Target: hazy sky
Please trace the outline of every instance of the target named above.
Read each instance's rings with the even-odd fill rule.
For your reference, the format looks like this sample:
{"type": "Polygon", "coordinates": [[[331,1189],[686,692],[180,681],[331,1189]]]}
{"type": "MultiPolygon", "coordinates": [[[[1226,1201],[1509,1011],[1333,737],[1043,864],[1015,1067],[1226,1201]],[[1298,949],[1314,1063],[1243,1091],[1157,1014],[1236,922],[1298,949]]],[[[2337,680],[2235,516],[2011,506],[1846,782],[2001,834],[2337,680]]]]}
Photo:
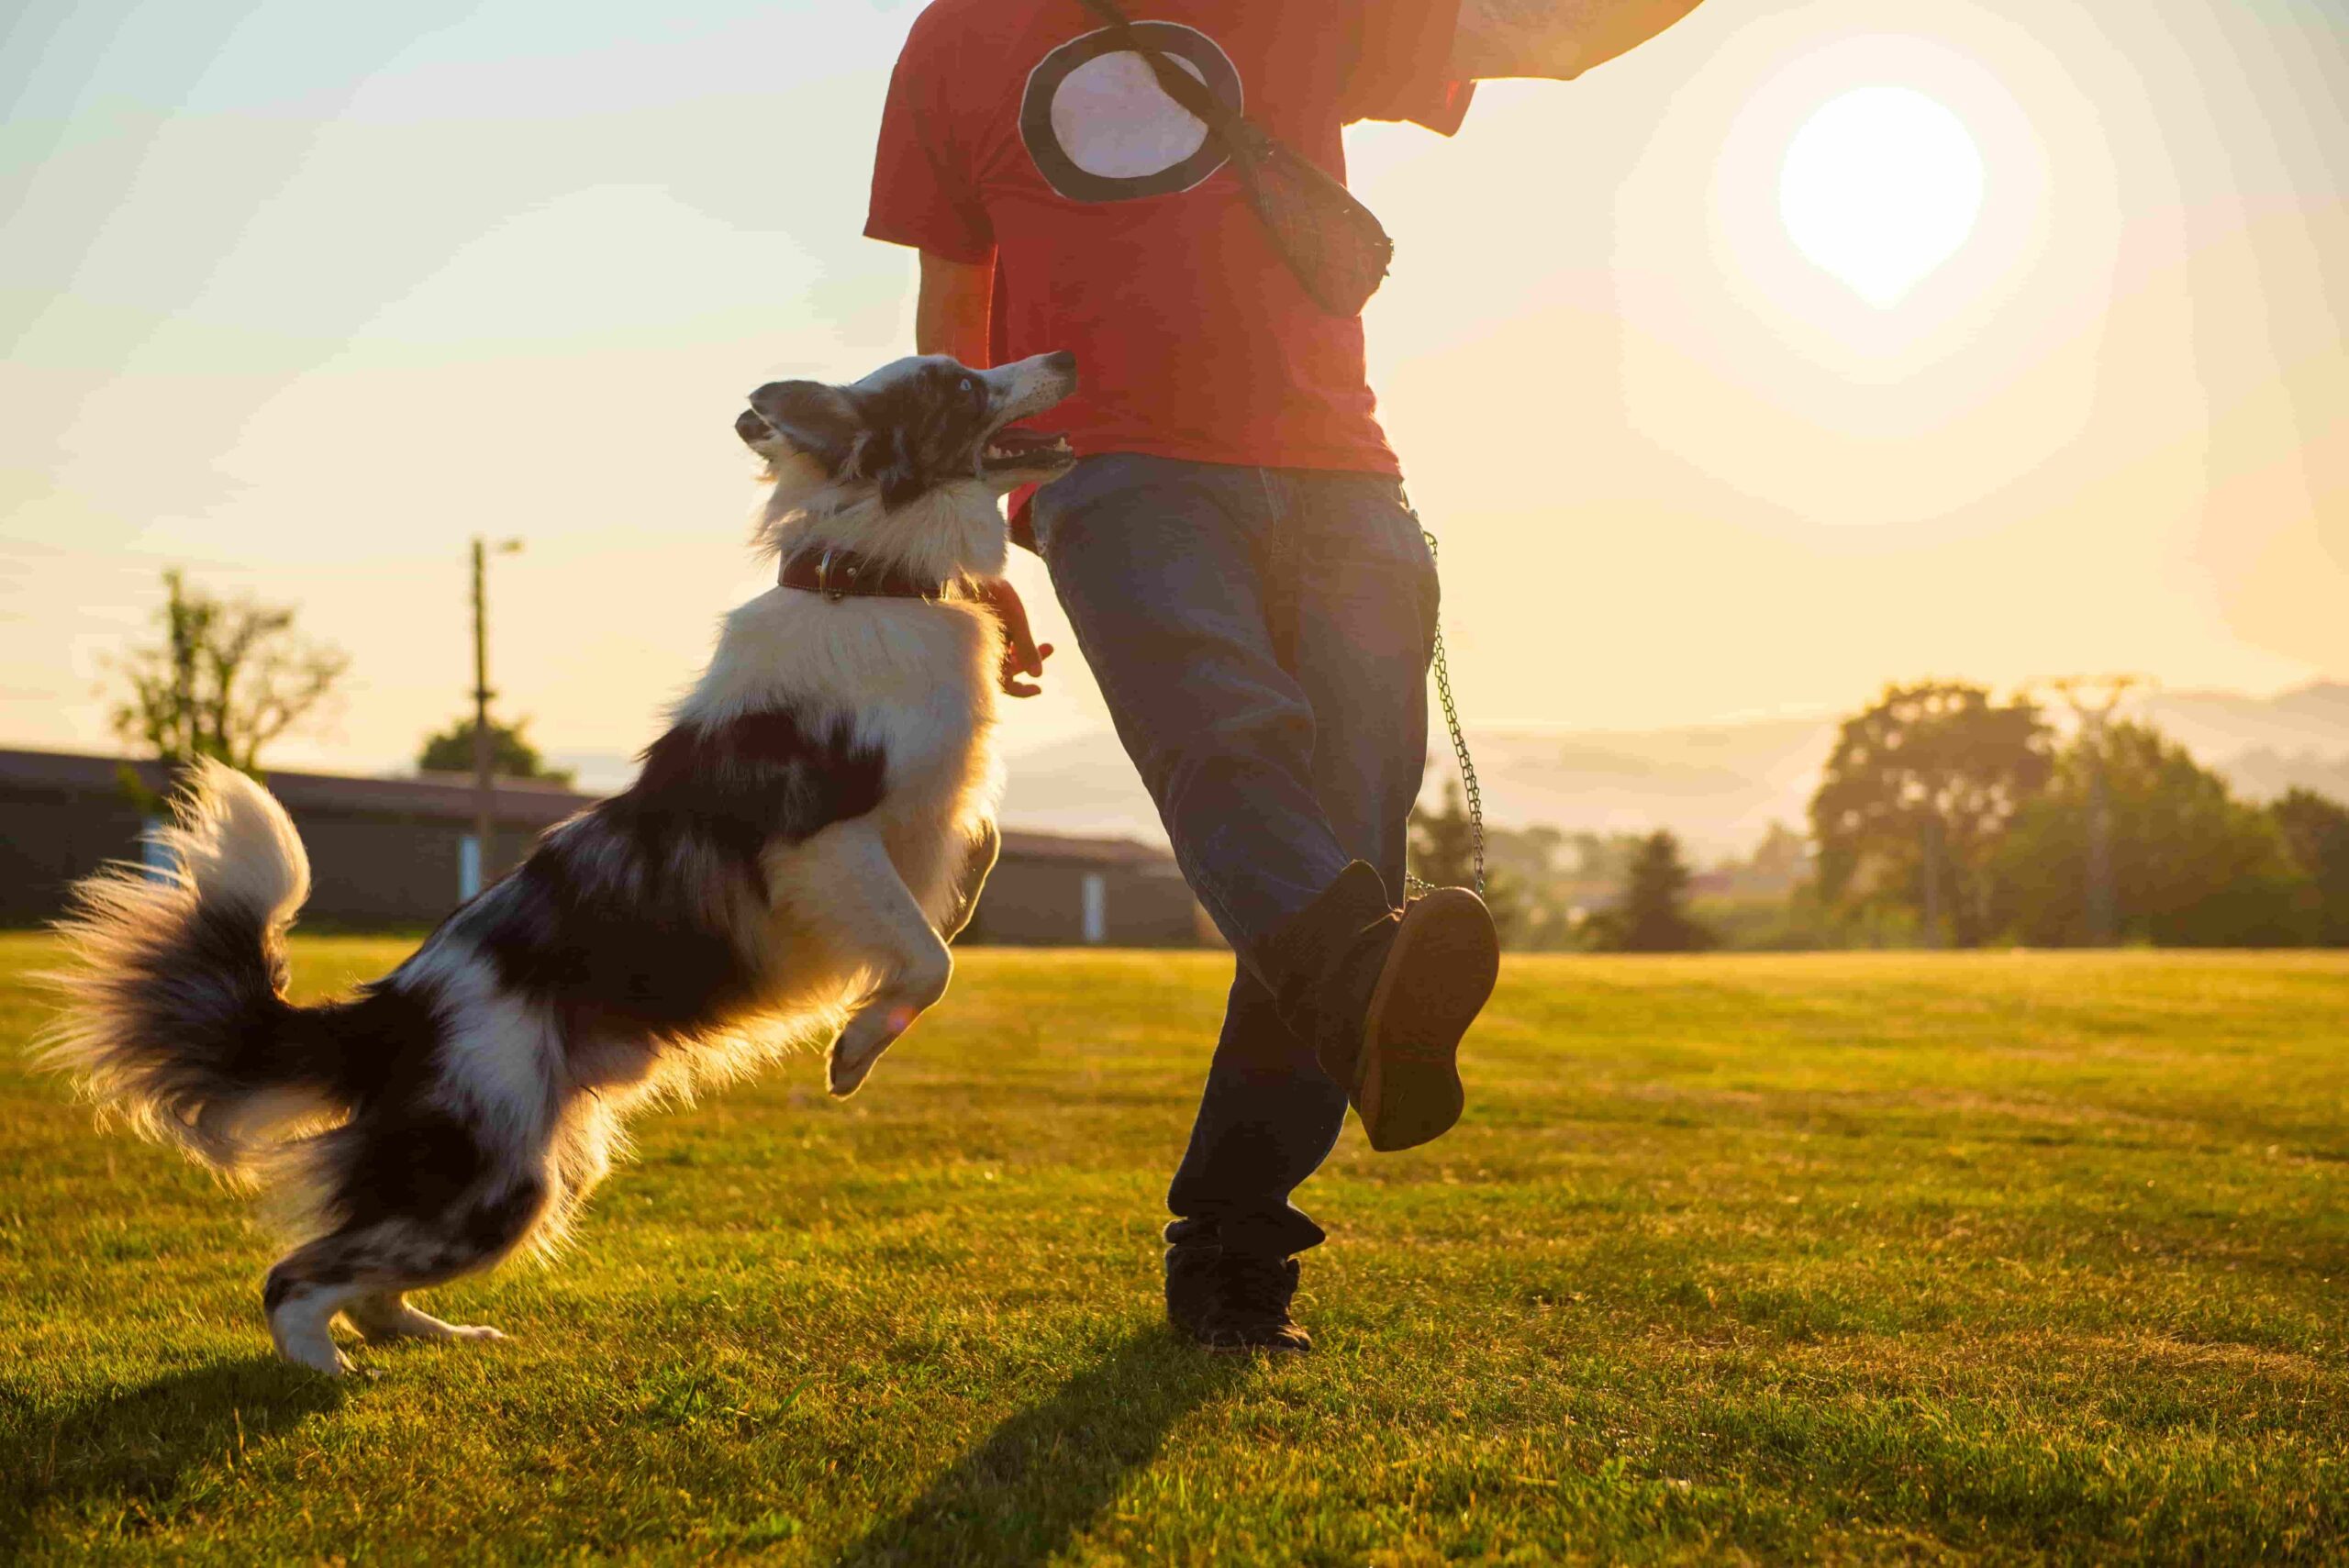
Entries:
{"type": "MultiPolygon", "coordinates": [[[[1477,726],[1642,727],[1852,705],[1889,679],[1959,673],[2002,684],[2077,670],[2139,670],[2174,685],[2271,689],[2349,667],[2349,24],[2332,0],[1938,0],[1890,9],[1862,0],[1712,0],[1681,28],[1577,83],[1486,85],[1458,139],[1388,126],[1352,133],[1356,184],[1399,239],[1397,272],[1368,313],[1375,381],[1422,513],[1442,537],[1447,615],[1463,698],[1477,726]],[[1946,248],[1948,259],[1894,302],[1882,285],[1946,248]],[[1871,234],[1889,200],[1914,234],[1871,234]]],[[[529,540],[495,570],[495,681],[551,750],[634,750],[707,651],[717,615],[764,582],[742,548],[753,491],[730,426],[743,391],[782,373],[852,378],[908,346],[911,257],[858,238],[882,89],[913,3],[248,5],[30,0],[0,27],[0,745],[103,746],[105,655],[144,627],[163,566],[285,602],[355,656],[349,704],[336,729],[274,752],[276,762],[387,769],[467,704],[464,542],[477,531],[529,540]]],[[[1064,651],[1046,696],[1011,714],[1015,748],[1101,726],[1099,699],[1064,651]]],[[[1059,624],[1032,562],[1020,577],[1048,629],[1059,624]]]]}

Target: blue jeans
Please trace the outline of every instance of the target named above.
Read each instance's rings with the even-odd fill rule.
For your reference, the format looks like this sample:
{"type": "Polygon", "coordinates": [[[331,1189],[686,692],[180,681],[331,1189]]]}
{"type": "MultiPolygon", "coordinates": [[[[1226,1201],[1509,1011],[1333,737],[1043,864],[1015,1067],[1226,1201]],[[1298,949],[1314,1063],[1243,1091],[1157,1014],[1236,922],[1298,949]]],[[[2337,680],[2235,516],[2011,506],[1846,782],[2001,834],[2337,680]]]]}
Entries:
{"type": "Polygon", "coordinates": [[[1319,1244],[1325,1233],[1289,1199],[1335,1146],[1349,1103],[1304,1040],[1275,1017],[1265,943],[1359,859],[1372,864],[1401,904],[1408,819],[1422,783],[1427,733],[1426,680],[1439,607],[1434,562],[1397,480],[1380,475],[1225,466],[1130,454],[1091,457],[1035,497],[1031,516],[1040,550],[1122,741],[1152,795],[1186,880],[1239,957],[1226,1016],[1187,1149],[1169,1192],[1169,1242],[1206,1241],[1282,1256],[1319,1244]]]}

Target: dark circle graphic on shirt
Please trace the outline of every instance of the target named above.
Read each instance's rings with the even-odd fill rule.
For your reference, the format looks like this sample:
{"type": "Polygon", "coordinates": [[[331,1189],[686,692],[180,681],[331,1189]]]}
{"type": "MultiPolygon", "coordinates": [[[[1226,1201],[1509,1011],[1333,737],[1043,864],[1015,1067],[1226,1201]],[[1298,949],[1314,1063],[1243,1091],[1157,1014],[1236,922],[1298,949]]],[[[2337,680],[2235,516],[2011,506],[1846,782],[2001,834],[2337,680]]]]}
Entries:
{"type": "MultiPolygon", "coordinates": [[[[1052,50],[1032,70],[1027,82],[1019,117],[1020,136],[1041,174],[1062,196],[1083,203],[1108,203],[1178,193],[1202,183],[1229,161],[1220,145],[1198,120],[1166,95],[1141,55],[1125,49],[1118,33],[1106,28],[1079,37],[1052,50]]],[[[1160,21],[1140,21],[1133,28],[1181,69],[1186,66],[1237,114],[1245,108],[1241,77],[1230,57],[1208,37],[1187,26],[1160,21]]]]}

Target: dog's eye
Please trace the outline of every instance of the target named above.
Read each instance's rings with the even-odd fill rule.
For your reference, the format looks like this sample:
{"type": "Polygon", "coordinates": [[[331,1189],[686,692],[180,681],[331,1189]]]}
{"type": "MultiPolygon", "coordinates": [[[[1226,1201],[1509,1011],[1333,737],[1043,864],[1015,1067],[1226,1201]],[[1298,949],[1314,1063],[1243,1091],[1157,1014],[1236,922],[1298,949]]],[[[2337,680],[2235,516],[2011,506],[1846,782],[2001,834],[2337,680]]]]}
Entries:
{"type": "Polygon", "coordinates": [[[974,394],[976,390],[976,384],[973,378],[966,376],[962,379],[960,385],[961,392],[966,395],[974,394]]]}

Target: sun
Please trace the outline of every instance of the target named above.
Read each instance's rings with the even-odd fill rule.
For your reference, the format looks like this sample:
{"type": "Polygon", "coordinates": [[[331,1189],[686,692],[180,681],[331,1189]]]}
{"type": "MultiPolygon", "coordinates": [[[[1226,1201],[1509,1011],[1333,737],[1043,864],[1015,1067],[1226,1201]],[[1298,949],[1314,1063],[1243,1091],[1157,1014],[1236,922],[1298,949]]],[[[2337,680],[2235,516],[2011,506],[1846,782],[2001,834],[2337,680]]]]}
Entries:
{"type": "Polygon", "coordinates": [[[1871,86],[1844,93],[1819,107],[1787,145],[1780,178],[1780,211],[1787,234],[1800,253],[1879,309],[1891,309],[1960,250],[1974,232],[1984,204],[1985,163],[1974,138],[1959,117],[1931,96],[1903,86],[1871,86]]]}

